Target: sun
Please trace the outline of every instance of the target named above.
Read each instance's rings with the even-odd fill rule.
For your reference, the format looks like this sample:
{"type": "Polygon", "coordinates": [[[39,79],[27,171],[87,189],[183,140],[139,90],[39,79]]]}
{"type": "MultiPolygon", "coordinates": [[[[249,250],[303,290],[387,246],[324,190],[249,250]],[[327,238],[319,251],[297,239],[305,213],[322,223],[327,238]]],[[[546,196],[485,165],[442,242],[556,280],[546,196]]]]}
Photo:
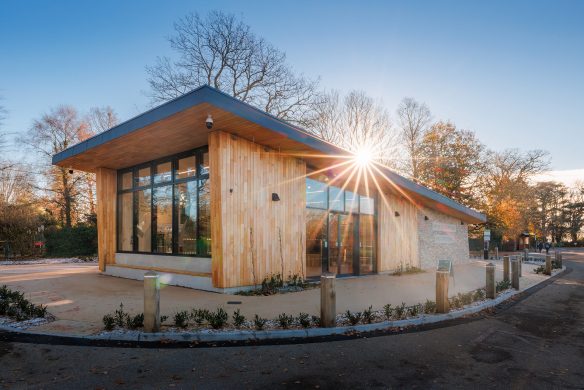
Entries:
{"type": "Polygon", "coordinates": [[[361,167],[365,167],[369,165],[372,161],[372,150],[366,147],[362,147],[355,153],[354,158],[356,164],[361,167]]]}

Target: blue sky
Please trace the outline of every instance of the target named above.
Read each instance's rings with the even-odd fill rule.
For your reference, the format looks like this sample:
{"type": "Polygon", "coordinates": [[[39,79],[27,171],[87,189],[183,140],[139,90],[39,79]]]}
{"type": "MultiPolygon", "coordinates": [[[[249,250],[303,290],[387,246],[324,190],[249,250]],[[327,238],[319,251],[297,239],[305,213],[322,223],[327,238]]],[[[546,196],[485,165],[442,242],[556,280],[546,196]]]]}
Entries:
{"type": "MultiPolygon", "coordinates": [[[[460,127],[473,130],[488,147],[496,150],[513,147],[523,149],[542,148],[551,151],[553,170],[584,169],[584,127],[581,115],[584,109],[584,1],[383,1],[325,2],[303,1],[221,1],[207,2],[185,1],[4,1],[0,2],[0,95],[9,112],[3,128],[10,133],[22,132],[29,128],[33,119],[59,104],[71,104],[83,112],[94,106],[111,105],[123,120],[148,109],[145,66],[153,63],[157,55],[173,55],[166,39],[173,31],[172,23],[189,12],[205,13],[212,8],[239,15],[257,33],[285,52],[296,71],[321,79],[322,87],[342,90],[360,89],[381,100],[394,113],[398,103],[406,95],[429,104],[435,119],[450,119],[460,127]]],[[[14,145],[10,152],[19,153],[14,145]]]]}

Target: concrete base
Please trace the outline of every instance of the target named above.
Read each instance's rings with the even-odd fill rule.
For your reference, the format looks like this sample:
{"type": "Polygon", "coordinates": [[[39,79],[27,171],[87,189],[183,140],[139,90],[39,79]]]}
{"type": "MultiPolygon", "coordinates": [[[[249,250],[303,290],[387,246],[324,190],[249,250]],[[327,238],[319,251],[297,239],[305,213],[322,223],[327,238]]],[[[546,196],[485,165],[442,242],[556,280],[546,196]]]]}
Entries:
{"type": "MultiPolygon", "coordinates": [[[[213,287],[211,277],[177,274],[173,273],[159,272],[161,284],[184,287],[200,290],[228,294],[233,294],[240,291],[246,291],[252,289],[251,286],[232,288],[217,288],[213,287]]],[[[142,281],[144,279],[144,275],[148,270],[121,267],[113,265],[108,265],[106,269],[102,274],[118,277],[142,281]]]]}

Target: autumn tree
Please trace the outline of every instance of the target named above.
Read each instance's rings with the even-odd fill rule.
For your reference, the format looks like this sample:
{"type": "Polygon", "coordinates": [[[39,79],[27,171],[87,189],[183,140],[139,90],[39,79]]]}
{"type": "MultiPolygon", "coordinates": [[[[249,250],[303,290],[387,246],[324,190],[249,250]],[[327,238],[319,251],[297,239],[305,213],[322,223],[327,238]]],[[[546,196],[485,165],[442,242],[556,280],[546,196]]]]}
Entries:
{"type": "Polygon", "coordinates": [[[312,119],[312,109],[318,97],[317,89],[318,81],[295,74],[286,61],[285,54],[260,37],[256,36],[248,25],[232,15],[217,11],[212,11],[204,17],[196,13],[187,15],[174,23],[174,33],[169,40],[171,47],[176,53],[176,58],[158,57],[154,65],[146,68],[149,77],[150,93],[153,102],[163,102],[177,97],[205,84],[212,86],[236,98],[259,108],[279,118],[303,125],[310,123],[312,119]]]}
{"type": "Polygon", "coordinates": [[[79,118],[76,110],[69,106],[60,106],[34,121],[29,131],[19,140],[37,154],[40,162],[44,167],[44,182],[36,187],[49,195],[50,205],[54,205],[61,225],[70,228],[80,214],[79,203],[81,188],[85,176],[68,168],[51,165],[52,156],[85,139],[90,135],[87,123],[79,118]]]}
{"type": "Polygon", "coordinates": [[[405,150],[407,159],[402,169],[415,181],[419,181],[419,171],[418,166],[422,156],[421,155],[422,142],[431,120],[431,113],[428,107],[424,103],[420,103],[411,98],[404,98],[399,105],[397,111],[397,120],[400,131],[400,138],[405,150]]]}
{"type": "Polygon", "coordinates": [[[584,227],[584,182],[578,182],[569,192],[569,201],[566,207],[565,213],[566,213],[565,219],[567,224],[567,231],[572,241],[577,243],[579,235],[584,227]]]}
{"type": "Polygon", "coordinates": [[[451,198],[465,205],[474,206],[474,187],[484,168],[484,158],[485,148],[472,131],[457,129],[453,123],[440,121],[431,126],[423,135],[417,155],[417,168],[419,181],[430,188],[451,198]]]}

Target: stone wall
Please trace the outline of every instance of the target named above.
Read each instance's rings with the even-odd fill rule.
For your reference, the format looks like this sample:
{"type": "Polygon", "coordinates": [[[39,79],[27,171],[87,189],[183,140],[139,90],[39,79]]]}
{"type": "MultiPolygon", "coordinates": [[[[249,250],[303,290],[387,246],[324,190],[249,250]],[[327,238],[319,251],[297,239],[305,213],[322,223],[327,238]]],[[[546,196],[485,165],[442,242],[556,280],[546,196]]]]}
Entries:
{"type": "Polygon", "coordinates": [[[462,225],[460,220],[451,217],[430,209],[425,208],[418,211],[418,248],[421,268],[425,269],[432,268],[436,268],[438,260],[452,260],[454,264],[458,264],[469,261],[468,224],[462,225]]]}

